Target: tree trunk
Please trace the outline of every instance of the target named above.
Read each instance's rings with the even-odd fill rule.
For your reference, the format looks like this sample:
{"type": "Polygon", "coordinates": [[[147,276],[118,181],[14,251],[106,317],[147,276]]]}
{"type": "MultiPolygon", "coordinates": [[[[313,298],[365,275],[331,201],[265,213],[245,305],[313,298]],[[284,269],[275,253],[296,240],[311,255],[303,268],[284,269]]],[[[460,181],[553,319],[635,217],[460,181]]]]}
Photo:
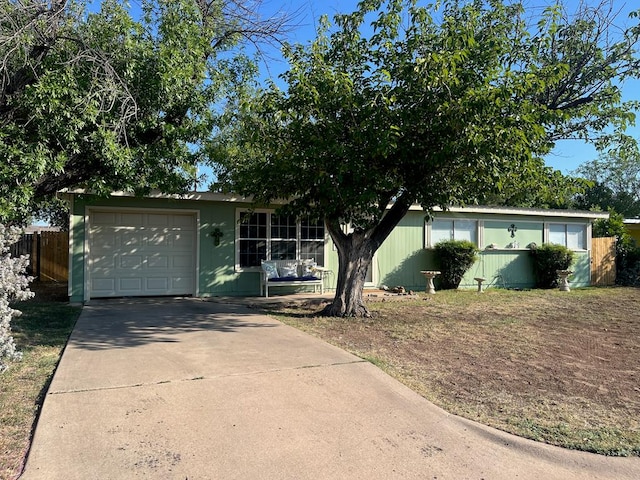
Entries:
{"type": "Polygon", "coordinates": [[[325,224],[337,248],[339,263],[337,279],[336,293],[332,303],[324,309],[323,314],[328,316],[349,317],[369,317],[370,313],[363,300],[363,293],[367,272],[372,263],[374,254],[398,223],[408,212],[411,202],[408,194],[404,194],[397,198],[394,204],[382,217],[378,224],[366,230],[358,230],[348,234],[343,232],[338,219],[326,220],[325,224]]]}
{"type": "Polygon", "coordinates": [[[339,258],[336,292],[333,302],[325,308],[323,313],[329,316],[350,317],[369,317],[370,313],[363,301],[363,293],[367,272],[372,263],[373,255],[375,251],[372,247],[371,242],[366,239],[365,235],[359,234],[352,234],[339,240],[343,245],[336,244],[339,258]]]}

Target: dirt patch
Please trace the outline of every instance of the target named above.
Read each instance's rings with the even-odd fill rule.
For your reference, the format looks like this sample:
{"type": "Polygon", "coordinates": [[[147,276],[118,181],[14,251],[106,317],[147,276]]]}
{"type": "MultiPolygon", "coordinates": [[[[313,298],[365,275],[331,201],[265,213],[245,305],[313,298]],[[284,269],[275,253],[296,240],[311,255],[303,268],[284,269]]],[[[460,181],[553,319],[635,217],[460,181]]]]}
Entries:
{"type": "Polygon", "coordinates": [[[516,434],[558,445],[612,455],[640,455],[640,290],[617,288],[576,290],[569,293],[553,291],[516,292],[495,290],[482,294],[471,292],[439,292],[434,296],[420,296],[399,301],[378,297],[369,298],[369,306],[374,314],[370,319],[321,318],[314,315],[318,306],[297,305],[270,311],[283,320],[375,363],[425,397],[449,411],[516,434]]]}

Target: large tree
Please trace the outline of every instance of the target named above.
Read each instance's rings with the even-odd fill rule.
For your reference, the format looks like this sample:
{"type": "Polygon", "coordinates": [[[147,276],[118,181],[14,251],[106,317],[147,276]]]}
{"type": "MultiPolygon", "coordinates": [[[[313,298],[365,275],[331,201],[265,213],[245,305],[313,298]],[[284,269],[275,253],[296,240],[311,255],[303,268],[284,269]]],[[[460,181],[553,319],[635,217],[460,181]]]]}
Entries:
{"type": "Polygon", "coordinates": [[[285,89],[272,84],[237,106],[234,127],[221,136],[212,157],[220,161],[218,188],[228,188],[253,197],[257,205],[287,199],[283,211],[322,219],[336,246],[339,259],[336,295],[326,313],[332,315],[368,315],[361,294],[373,254],[416,201],[426,209],[476,202],[501,193],[506,185],[516,189],[528,184],[540,188],[553,179],[539,157],[549,152],[556,139],[576,137],[595,140],[604,125],[622,128],[633,119],[630,105],[621,102],[618,80],[638,74],[635,52],[639,27],[620,32],[613,30],[611,11],[584,6],[572,17],[560,6],[550,8],[533,24],[522,5],[501,0],[449,1],[423,7],[410,0],[363,0],[355,13],[334,16],[335,28],[324,18],[315,41],[307,45],[290,45],[284,50],[291,67],[282,77],[285,89]]]}
{"type": "Polygon", "coordinates": [[[128,1],[103,0],[98,11],[85,11],[84,2],[71,0],[10,0],[0,3],[0,183],[0,222],[21,220],[32,210],[33,204],[65,188],[85,187],[99,194],[121,189],[143,192],[153,188],[175,193],[193,185],[197,162],[201,159],[201,148],[215,132],[218,118],[214,112],[231,91],[231,87],[253,74],[253,65],[237,52],[240,44],[277,38],[286,28],[287,16],[281,15],[266,19],[260,17],[259,0],[250,2],[214,0],[143,0],[134,3],[137,10],[131,12],[128,1]]]}

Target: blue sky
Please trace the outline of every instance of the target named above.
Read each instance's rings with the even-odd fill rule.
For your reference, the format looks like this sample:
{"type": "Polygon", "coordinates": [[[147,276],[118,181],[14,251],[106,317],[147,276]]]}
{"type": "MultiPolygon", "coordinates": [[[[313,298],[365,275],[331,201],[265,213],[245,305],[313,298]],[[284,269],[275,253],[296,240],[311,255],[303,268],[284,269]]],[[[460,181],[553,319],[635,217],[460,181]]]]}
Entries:
{"type": "MultiPolygon", "coordinates": [[[[298,25],[288,36],[291,42],[307,43],[315,37],[315,31],[320,17],[324,14],[331,16],[337,13],[347,13],[356,9],[359,0],[264,0],[263,6],[265,14],[271,14],[280,10],[288,12],[297,12],[295,23],[298,25]]],[[[545,160],[548,165],[565,173],[571,173],[582,163],[597,158],[597,152],[592,146],[580,141],[573,140],[559,142],[552,154],[548,156],[545,160]]],[[[270,52],[268,66],[261,64],[263,75],[274,75],[286,69],[287,65],[281,58],[277,52],[270,52]]],[[[628,22],[628,13],[640,7],[636,0],[614,0],[614,9],[620,10],[619,19],[624,24],[628,22]]],[[[623,85],[623,95],[625,100],[640,100],[640,80],[633,80],[623,85]]],[[[552,0],[523,0],[528,11],[535,15],[541,13],[544,8],[554,3],[552,0]]],[[[581,0],[564,0],[569,13],[575,10],[581,0]]],[[[640,139],[640,127],[633,127],[629,133],[640,139]]],[[[602,0],[586,0],[594,6],[602,0]]]]}
{"type": "MultiPolygon", "coordinates": [[[[348,13],[356,9],[359,0],[253,0],[261,5],[260,9],[263,16],[267,17],[281,12],[293,14],[295,27],[287,34],[287,40],[292,43],[306,43],[313,40],[320,17],[326,13],[330,18],[337,13],[348,13]]],[[[545,159],[548,165],[565,173],[571,173],[582,163],[597,158],[597,152],[593,147],[583,142],[574,140],[559,142],[552,154],[545,159]]],[[[277,48],[267,48],[268,59],[260,64],[262,78],[275,77],[288,68],[277,48]]],[[[628,13],[640,7],[637,0],[613,0],[613,5],[616,10],[620,10],[619,19],[622,24],[629,24],[628,13]]],[[[623,100],[640,100],[640,80],[627,82],[623,87],[623,100]]],[[[554,3],[554,0],[522,0],[529,13],[539,15],[544,8],[554,3]]],[[[563,0],[569,12],[573,12],[581,0],[563,0]]],[[[632,127],[628,132],[640,140],[640,127],[632,127]]],[[[98,8],[101,0],[88,1],[90,8],[98,8]]],[[[139,10],[138,0],[130,0],[133,11],[139,10]]],[[[594,6],[604,0],[583,0],[594,6]]],[[[436,0],[421,0],[423,4],[432,3],[436,0]]]]}

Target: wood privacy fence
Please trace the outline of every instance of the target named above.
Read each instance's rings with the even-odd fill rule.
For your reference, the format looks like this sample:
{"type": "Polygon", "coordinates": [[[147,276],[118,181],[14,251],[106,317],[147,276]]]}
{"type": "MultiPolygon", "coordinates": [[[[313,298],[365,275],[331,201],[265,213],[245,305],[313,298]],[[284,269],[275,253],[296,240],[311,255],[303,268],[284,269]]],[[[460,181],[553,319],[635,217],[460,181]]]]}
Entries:
{"type": "Polygon", "coordinates": [[[615,285],[616,275],[616,237],[607,237],[605,238],[592,238],[591,265],[591,284],[594,286],[610,286],[615,285]]]}
{"type": "Polygon", "coordinates": [[[30,272],[36,279],[45,282],[66,282],[68,279],[68,260],[69,262],[68,232],[52,232],[44,231],[42,232],[22,235],[19,241],[11,247],[11,252],[12,256],[26,255],[30,256],[29,264],[30,272]]]}

